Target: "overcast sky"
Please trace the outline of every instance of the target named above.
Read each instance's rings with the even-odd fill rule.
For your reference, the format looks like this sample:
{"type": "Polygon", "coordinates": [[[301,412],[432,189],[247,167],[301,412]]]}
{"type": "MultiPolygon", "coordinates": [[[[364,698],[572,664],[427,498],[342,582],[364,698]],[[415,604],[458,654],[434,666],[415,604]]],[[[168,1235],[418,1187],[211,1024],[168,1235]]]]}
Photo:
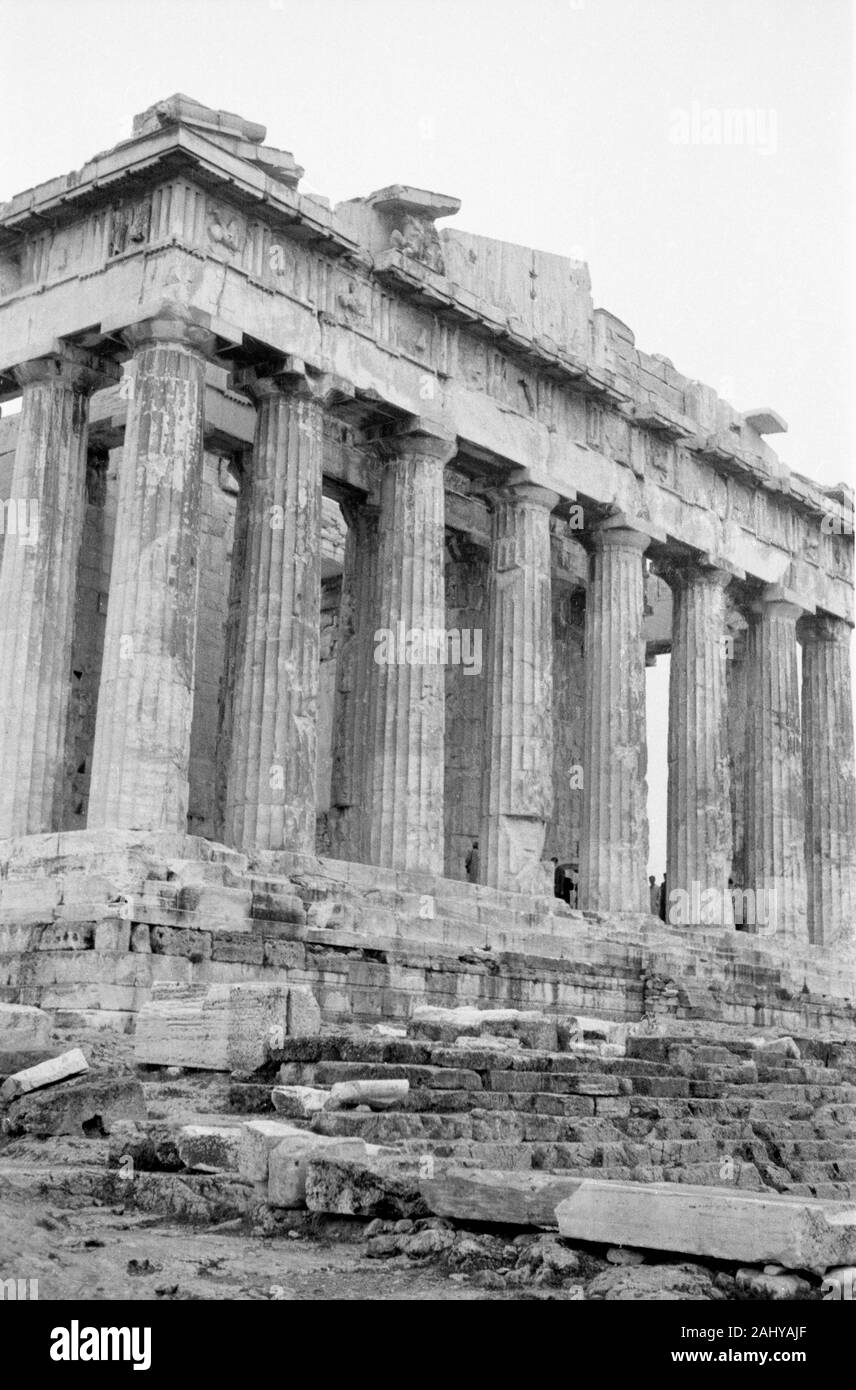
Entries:
{"type": "MultiPolygon", "coordinates": [[[[668,355],[680,371],[710,383],[741,409],[770,405],[789,421],[789,434],[774,441],[787,464],[824,482],[852,481],[853,419],[852,139],[853,11],[848,0],[318,0],[0,0],[0,199],[71,169],[130,134],[132,115],[175,91],[266,124],[269,143],[291,150],[306,170],[305,186],[338,201],[400,181],[461,197],[460,228],[588,260],[595,299],[633,327],[639,347],[668,355]],[[715,135],[730,110],[754,113],[754,138],[742,144],[715,135]]],[[[652,678],[658,722],[651,720],[652,870],[664,864],[663,660],[652,678]]]]}

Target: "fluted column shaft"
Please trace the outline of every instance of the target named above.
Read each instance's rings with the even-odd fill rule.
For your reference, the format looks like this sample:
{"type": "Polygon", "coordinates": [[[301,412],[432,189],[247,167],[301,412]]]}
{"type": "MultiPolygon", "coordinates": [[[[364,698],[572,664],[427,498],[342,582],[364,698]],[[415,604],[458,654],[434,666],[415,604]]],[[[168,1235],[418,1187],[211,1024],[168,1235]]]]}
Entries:
{"type": "Polygon", "coordinates": [[[331,838],[333,855],[357,862],[366,858],[367,812],[369,802],[368,749],[371,672],[375,649],[378,555],[378,508],[350,503],[342,508],[348,524],[344,559],[339,624],[339,641],[333,719],[333,747],[331,785],[331,838]]]}
{"type": "Polygon", "coordinates": [[[720,570],[692,564],[668,567],[667,574],[672,590],[673,609],[669,702],[667,822],[667,885],[670,903],[678,908],[668,919],[683,924],[732,925],[733,915],[728,889],[732,842],[727,733],[725,590],[732,576],[720,570]],[[678,890],[681,899],[671,897],[678,890]]]}
{"type": "Polygon", "coordinates": [[[489,576],[485,732],[480,840],[480,880],[494,888],[523,891],[537,889],[547,823],[553,807],[552,734],[552,642],[550,512],[558,500],[557,493],[525,484],[496,491],[491,497],[492,532],[489,576]]]}
{"type": "Polygon", "coordinates": [[[444,693],[443,636],[445,629],[444,561],[444,465],[455,452],[454,442],[431,435],[414,433],[401,440],[385,466],[381,492],[377,586],[377,642],[372,661],[369,722],[370,791],[367,846],[369,862],[386,867],[442,874],[444,849],[444,693]]]}
{"type": "Polygon", "coordinates": [[[186,832],[190,738],[197,630],[198,553],[200,544],[205,358],[211,336],[187,320],[166,317],[139,324],[125,335],[135,354],[121,471],[103,662],[96,724],[88,826],[186,832]]]}
{"type": "Polygon", "coordinates": [[[585,910],[647,913],[649,907],[646,875],[648,846],[646,767],[645,652],[643,633],[644,593],[643,553],[650,541],[646,535],[621,527],[603,527],[595,537],[586,607],[585,648],[584,784],[579,903],[585,910]]]}
{"type": "Polygon", "coordinates": [[[60,823],[78,561],[84,522],[89,393],[119,375],[84,352],[65,346],[55,354],[20,365],[15,373],[23,395],[10,499],[4,518],[3,558],[0,573],[0,838],[59,829],[60,823]]]}
{"type": "Polygon", "coordinates": [[[744,630],[732,624],[727,637],[727,658],[726,665],[729,780],[732,834],[732,862],[731,875],[736,885],[742,888],[745,878],[745,765],[746,743],[747,677],[747,638],[744,630]]]}
{"type": "Polygon", "coordinates": [[[275,377],[256,377],[245,384],[257,403],[257,420],[251,472],[238,661],[226,806],[226,840],[237,848],[315,852],[317,729],[319,682],[321,584],[320,547],[323,400],[319,383],[300,373],[285,372],[275,377]]]}
{"type": "Polygon", "coordinates": [[[804,839],[804,812],[796,628],[801,611],[795,604],[767,595],[752,606],[747,653],[747,721],[745,847],[746,880],[743,889],[754,894],[756,921],[754,928],[746,913],[747,928],[761,934],[807,941],[804,839]]]}
{"type": "Polygon", "coordinates": [[[802,644],[802,737],[805,798],[805,842],[809,939],[814,943],[833,946],[853,943],[856,938],[856,789],[850,656],[852,629],[844,620],[830,617],[806,618],[797,628],[802,644]]]}

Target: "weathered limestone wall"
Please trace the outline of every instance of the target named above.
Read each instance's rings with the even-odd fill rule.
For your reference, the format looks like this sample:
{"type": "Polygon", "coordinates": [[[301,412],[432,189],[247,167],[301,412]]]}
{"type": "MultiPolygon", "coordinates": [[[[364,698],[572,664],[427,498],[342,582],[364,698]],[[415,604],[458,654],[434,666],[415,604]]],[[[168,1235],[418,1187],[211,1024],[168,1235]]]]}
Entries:
{"type": "Polygon", "coordinates": [[[436,877],[290,855],[262,857],[250,873],[245,857],[190,837],[79,833],[22,840],[0,884],[0,1000],[63,1010],[101,1009],[104,1023],[131,1024],[156,983],[204,984],[261,980],[309,985],[329,1022],[406,1021],[416,1004],[503,1006],[634,1020],[649,1016],[667,1033],[714,1021],[729,1026],[856,1036],[853,970],[827,949],[756,940],[745,933],[668,929],[645,915],[582,915],[548,897],[530,898],[436,877]],[[125,894],[127,917],[116,918],[115,893],[125,894]],[[424,917],[425,893],[433,899],[434,917],[424,917]]]}

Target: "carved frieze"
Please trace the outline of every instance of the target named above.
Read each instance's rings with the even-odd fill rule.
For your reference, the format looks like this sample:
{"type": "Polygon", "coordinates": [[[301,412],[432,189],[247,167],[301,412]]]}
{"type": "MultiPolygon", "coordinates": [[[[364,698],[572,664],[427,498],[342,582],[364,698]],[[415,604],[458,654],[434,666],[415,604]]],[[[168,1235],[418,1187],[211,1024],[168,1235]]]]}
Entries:
{"type": "Polygon", "coordinates": [[[122,201],[114,204],[111,213],[107,258],[118,256],[147,242],[150,238],[152,205],[151,196],[142,199],[122,201]]]}

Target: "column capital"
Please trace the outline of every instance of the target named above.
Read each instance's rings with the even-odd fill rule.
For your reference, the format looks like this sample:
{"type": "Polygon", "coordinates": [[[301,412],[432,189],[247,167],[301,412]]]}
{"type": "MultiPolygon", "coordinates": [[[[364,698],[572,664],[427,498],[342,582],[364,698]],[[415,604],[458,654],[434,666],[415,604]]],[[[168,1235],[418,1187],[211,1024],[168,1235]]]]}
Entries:
{"type": "Polygon", "coordinates": [[[797,620],[807,615],[807,610],[799,603],[795,592],[780,585],[767,585],[749,605],[749,611],[757,616],[773,616],[797,620]]]}
{"type": "Polygon", "coordinates": [[[362,521],[377,521],[381,512],[380,506],[367,500],[360,500],[354,497],[349,497],[340,501],[340,507],[344,518],[349,529],[353,529],[362,521]]]}
{"type": "Polygon", "coordinates": [[[559,494],[549,489],[528,481],[513,482],[513,481],[485,492],[485,499],[490,507],[494,508],[498,503],[507,502],[530,505],[551,512],[560,500],[559,494]]]}
{"type": "Polygon", "coordinates": [[[387,462],[403,456],[418,457],[439,462],[444,466],[454,458],[458,451],[457,435],[429,422],[416,417],[399,431],[377,441],[381,455],[387,462]]]}
{"type": "Polygon", "coordinates": [[[334,400],[353,398],[354,388],[343,379],[329,373],[313,369],[302,359],[288,355],[274,361],[257,364],[231,372],[229,383],[231,389],[242,392],[258,404],[262,400],[278,396],[285,396],[313,401],[324,407],[334,400]]]}
{"type": "Polygon", "coordinates": [[[695,585],[704,585],[708,587],[726,589],[736,576],[730,571],[711,563],[703,557],[685,556],[666,556],[654,560],[651,566],[652,572],[672,587],[695,585]]]}
{"type": "Polygon", "coordinates": [[[37,383],[54,384],[78,391],[88,393],[117,383],[121,375],[118,365],[109,359],[59,340],[54,352],[19,364],[13,370],[14,377],[22,388],[37,383]]]}
{"type": "Polygon", "coordinates": [[[852,624],[845,619],[828,614],[819,613],[814,615],[806,614],[798,621],[797,636],[804,646],[810,643],[833,643],[848,647],[854,630],[852,624]]]}
{"type": "Polygon", "coordinates": [[[616,549],[632,550],[641,553],[645,551],[651,543],[652,538],[649,534],[635,529],[628,525],[626,521],[616,518],[615,520],[609,519],[596,526],[590,533],[595,550],[616,549]]]}
{"type": "Polygon", "coordinates": [[[122,332],[122,339],[132,351],[154,346],[178,346],[193,350],[206,357],[213,357],[215,345],[215,337],[208,324],[193,316],[191,311],[182,312],[165,308],[158,314],[128,326],[122,332]]]}

